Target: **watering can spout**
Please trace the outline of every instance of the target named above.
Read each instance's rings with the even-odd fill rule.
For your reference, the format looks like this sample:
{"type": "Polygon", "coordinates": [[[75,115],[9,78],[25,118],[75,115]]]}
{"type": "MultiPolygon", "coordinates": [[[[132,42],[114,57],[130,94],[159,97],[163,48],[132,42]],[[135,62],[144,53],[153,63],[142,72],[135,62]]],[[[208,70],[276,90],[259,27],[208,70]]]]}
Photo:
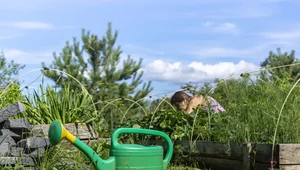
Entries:
{"type": "Polygon", "coordinates": [[[70,142],[85,154],[92,162],[95,168],[99,170],[101,169],[106,170],[114,170],[115,168],[115,158],[113,157],[108,158],[110,159],[105,160],[101,159],[97,153],[87,145],[69,132],[65,128],[59,121],[55,120],[50,124],[50,125],[48,133],[49,140],[52,145],[54,145],[58,144],[61,140],[66,139],[70,142]]]}

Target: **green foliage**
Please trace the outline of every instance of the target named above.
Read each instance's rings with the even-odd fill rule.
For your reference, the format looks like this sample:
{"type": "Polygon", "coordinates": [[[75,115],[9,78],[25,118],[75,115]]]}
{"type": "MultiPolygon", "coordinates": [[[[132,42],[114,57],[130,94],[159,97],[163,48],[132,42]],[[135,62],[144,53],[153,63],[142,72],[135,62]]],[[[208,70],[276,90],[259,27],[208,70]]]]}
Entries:
{"type": "Polygon", "coordinates": [[[44,87],[40,86],[40,92],[35,90],[32,96],[26,96],[25,100],[23,103],[26,109],[25,113],[21,115],[23,115],[27,118],[30,123],[35,124],[50,124],[54,120],[60,120],[63,124],[68,123],[72,123],[80,121],[84,123],[88,123],[94,120],[96,113],[93,106],[88,94],[70,89],[71,88],[67,86],[59,92],[57,92],[52,88],[48,86],[45,90],[44,87]]]}
{"type": "MultiPolygon", "coordinates": [[[[219,96],[219,101],[225,105],[228,113],[230,113],[231,118],[229,124],[225,124],[219,128],[227,129],[228,133],[228,141],[241,142],[271,143],[274,135],[277,119],[284,100],[291,89],[293,84],[290,84],[288,79],[278,79],[268,82],[258,79],[255,83],[249,78],[245,78],[241,80],[232,80],[226,83],[220,83],[214,92],[219,96]]],[[[298,142],[300,139],[300,135],[297,134],[300,129],[299,122],[300,111],[299,96],[300,89],[298,85],[289,98],[288,101],[284,107],[278,130],[278,134],[276,142],[281,143],[289,143],[298,142]]]]}
{"type": "Polygon", "coordinates": [[[4,88],[13,80],[14,76],[18,75],[19,71],[25,67],[25,65],[21,65],[17,63],[16,64],[13,60],[9,62],[6,59],[3,53],[4,52],[0,52],[0,89],[2,89],[4,88]]]}
{"type": "MultiPolygon", "coordinates": [[[[95,169],[91,162],[84,153],[80,151],[80,150],[66,142],[62,142],[62,143],[47,149],[43,154],[42,158],[35,161],[36,164],[35,169],[44,170],[80,170],[84,169],[95,170],[95,169]]],[[[110,147],[107,142],[98,141],[98,142],[91,144],[91,148],[98,153],[103,160],[107,160],[109,156],[110,147]]],[[[196,168],[188,167],[177,165],[169,165],[167,170],[196,170],[196,168]]],[[[27,169],[24,165],[15,164],[17,165],[1,167],[1,169],[6,170],[14,170],[27,169]]]]}
{"type": "Polygon", "coordinates": [[[5,89],[7,90],[0,90],[0,109],[2,109],[6,107],[19,101],[20,102],[22,102],[23,99],[22,98],[21,90],[20,90],[18,85],[16,84],[14,84],[12,85],[5,89]]]}
{"type": "MultiPolygon", "coordinates": [[[[157,112],[141,118],[137,118],[129,120],[121,126],[127,127],[138,126],[145,128],[150,128],[163,131],[170,135],[171,139],[209,141],[224,142],[233,142],[242,143],[246,142],[263,143],[271,143],[274,135],[277,119],[284,100],[294,84],[290,83],[288,78],[282,79],[276,79],[266,82],[258,78],[255,81],[247,76],[239,79],[230,79],[226,81],[218,81],[217,86],[213,89],[210,95],[218,101],[227,111],[216,114],[213,114],[208,111],[203,110],[199,108],[194,110],[193,114],[187,115],[179,111],[161,109],[157,112]]],[[[300,93],[300,87],[296,86],[288,100],[284,108],[278,129],[278,135],[276,138],[276,143],[294,143],[300,141],[300,136],[298,132],[300,131],[300,98],[298,94],[300,93]]],[[[203,87],[198,93],[203,93],[203,87]]],[[[209,90],[209,85],[204,88],[209,90]]]]}
{"type": "MultiPolygon", "coordinates": [[[[45,71],[44,75],[56,82],[58,86],[64,88],[69,84],[71,89],[81,89],[78,82],[81,82],[83,85],[93,97],[94,102],[97,103],[99,110],[105,106],[109,102],[116,99],[126,98],[131,100],[136,101],[144,97],[152,91],[151,82],[142,84],[141,78],[144,73],[139,71],[141,67],[142,59],[135,61],[129,56],[123,61],[123,64],[120,63],[122,60],[121,56],[122,52],[120,46],[116,46],[118,31],[113,32],[110,24],[108,24],[108,28],[105,35],[102,38],[97,35],[86,32],[83,28],[81,39],[83,44],[81,46],[75,37],[71,45],[68,41],[59,56],[54,52],[54,57],[55,61],[50,65],[51,70],[45,71]],[[75,80],[69,76],[63,75],[62,72],[66,73],[74,77],[77,80],[75,80]],[[63,71],[59,73],[57,70],[63,71]]],[[[112,107],[105,107],[105,109],[101,112],[109,124],[111,129],[114,129],[122,118],[122,113],[117,109],[112,109],[112,107]]],[[[127,100],[120,100],[114,104],[118,107],[124,110],[131,106],[132,102],[127,100]]],[[[139,105],[133,105],[128,115],[140,112],[139,105]]],[[[146,104],[141,99],[137,104],[142,105],[146,104]]],[[[43,62],[42,66],[46,66],[43,62]]]]}
{"type": "Polygon", "coordinates": [[[97,141],[92,143],[90,147],[97,153],[98,153],[98,154],[103,160],[107,160],[109,158],[110,154],[110,141],[105,141],[99,140],[97,141]]]}
{"type": "Polygon", "coordinates": [[[92,164],[84,153],[77,149],[76,147],[72,146],[70,148],[70,144],[65,142],[61,143],[48,149],[44,152],[42,159],[37,160],[36,163],[36,169],[47,170],[77,170],[88,169],[93,170],[95,169],[92,164]]]}
{"type": "MultiPolygon", "coordinates": [[[[194,113],[188,114],[181,111],[167,110],[161,110],[157,112],[153,115],[148,115],[142,118],[137,118],[129,120],[125,123],[120,126],[125,127],[136,127],[152,129],[162,131],[169,135],[172,140],[195,140],[210,141],[219,139],[224,137],[223,130],[218,128],[218,125],[222,123],[228,123],[228,113],[218,114],[212,114],[211,112],[205,111],[201,109],[196,109],[194,113]],[[215,137],[218,136],[218,138],[215,137]]],[[[146,136],[146,139],[156,139],[156,137],[150,136],[146,136]]],[[[137,136],[138,138],[143,137],[145,136],[137,136]]]]}
{"type": "Polygon", "coordinates": [[[171,110],[171,109],[175,110],[174,106],[172,106],[170,102],[170,98],[166,97],[163,98],[154,100],[150,102],[149,103],[149,109],[148,109],[150,113],[154,113],[159,110],[171,110]]]}
{"type": "Polygon", "coordinates": [[[163,111],[159,111],[153,114],[156,114],[154,115],[150,114],[141,118],[138,118],[129,120],[120,126],[125,127],[139,126],[142,128],[146,128],[159,130],[164,132],[168,134],[171,138],[176,139],[181,139],[188,136],[186,136],[191,129],[193,120],[192,117],[184,113],[179,111],[170,110],[167,110],[163,111]]]}
{"type": "Polygon", "coordinates": [[[277,67],[279,68],[268,70],[268,71],[273,77],[286,78],[287,76],[292,80],[294,81],[300,78],[300,73],[299,75],[300,69],[300,65],[291,66],[283,67],[279,67],[285,65],[295,64],[299,63],[300,64],[298,59],[295,56],[295,52],[293,49],[290,54],[286,53],[288,52],[282,53],[280,48],[277,48],[277,54],[274,54],[272,51],[270,52],[268,57],[261,63],[261,67],[271,69],[269,68],[277,67]]]}

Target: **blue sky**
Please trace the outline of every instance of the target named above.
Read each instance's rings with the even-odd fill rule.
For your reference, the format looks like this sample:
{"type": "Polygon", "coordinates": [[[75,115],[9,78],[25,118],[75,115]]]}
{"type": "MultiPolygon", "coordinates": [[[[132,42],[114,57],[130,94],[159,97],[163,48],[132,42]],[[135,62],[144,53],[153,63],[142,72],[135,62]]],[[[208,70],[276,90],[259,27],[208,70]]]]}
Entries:
{"type": "MultiPolygon", "coordinates": [[[[82,27],[101,36],[106,32],[108,22],[112,22],[112,28],[119,31],[117,44],[121,46],[123,52],[122,56],[125,57],[129,54],[135,59],[143,58],[144,81],[152,80],[154,89],[151,95],[165,93],[169,95],[186,83],[191,82],[197,83],[210,82],[217,78],[225,78],[233,74],[239,74],[243,72],[259,70],[259,65],[268,55],[269,51],[275,51],[278,46],[284,51],[289,52],[294,49],[296,53],[300,46],[300,25],[299,0],[212,0],[208,1],[198,0],[89,0],[82,1],[76,0],[29,0],[25,1],[13,0],[8,1],[0,0],[0,47],[8,60],[13,60],[27,66],[19,74],[23,74],[31,70],[41,68],[41,61],[50,64],[53,60],[52,52],[59,53],[64,46],[66,41],[72,41],[73,36],[80,38],[82,27]]],[[[21,77],[22,87],[28,85],[39,76],[39,72],[35,71],[21,77]]],[[[40,79],[29,86],[35,88],[43,81],[40,79]]],[[[52,84],[50,80],[44,79],[44,83],[52,84]]]]}

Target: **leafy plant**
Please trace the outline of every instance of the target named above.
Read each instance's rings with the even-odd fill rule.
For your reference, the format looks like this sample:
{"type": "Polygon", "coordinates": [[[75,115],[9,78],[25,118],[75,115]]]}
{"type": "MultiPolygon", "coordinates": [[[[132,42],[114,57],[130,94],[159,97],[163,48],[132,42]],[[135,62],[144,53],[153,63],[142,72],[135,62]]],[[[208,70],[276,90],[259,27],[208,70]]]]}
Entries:
{"type": "MultiPolygon", "coordinates": [[[[272,139],[274,135],[277,119],[284,100],[293,85],[289,81],[289,79],[283,79],[279,78],[266,81],[258,78],[253,80],[248,76],[238,79],[230,79],[226,81],[218,81],[216,88],[209,90],[213,93],[208,94],[218,100],[226,110],[226,112],[215,114],[209,112],[201,109],[196,109],[193,114],[187,115],[180,111],[166,110],[161,109],[155,113],[146,116],[142,118],[137,118],[129,120],[121,126],[131,127],[137,125],[143,128],[148,128],[160,130],[169,134],[172,139],[187,140],[213,141],[218,142],[233,142],[242,143],[246,142],[263,143],[272,143],[272,139]]],[[[299,133],[300,127],[300,98],[298,94],[300,93],[300,87],[296,86],[292,93],[289,97],[285,106],[278,128],[278,134],[275,140],[279,143],[294,143],[300,141],[300,137],[299,133]]],[[[205,89],[210,88],[206,85],[205,89]]]]}
{"type": "Polygon", "coordinates": [[[55,146],[51,147],[44,152],[42,159],[36,161],[36,165],[35,167],[36,169],[63,170],[72,170],[91,169],[91,170],[95,169],[92,164],[84,153],[74,147],[69,147],[69,143],[63,142],[55,146]]]}
{"type": "Polygon", "coordinates": [[[110,143],[109,141],[105,141],[99,140],[95,142],[94,141],[91,145],[91,148],[104,160],[108,159],[110,155],[110,143]]]}
{"type": "MultiPolygon", "coordinates": [[[[215,123],[219,121],[223,121],[222,117],[225,117],[225,114],[221,115],[210,115],[211,121],[206,120],[209,118],[205,115],[212,114],[200,109],[195,112],[197,113],[187,114],[181,111],[167,110],[161,110],[155,113],[155,115],[148,115],[142,118],[132,119],[121,125],[123,127],[136,127],[152,129],[158,130],[166,133],[171,139],[176,140],[192,140],[190,139],[207,140],[212,138],[213,133],[209,133],[213,129],[212,127],[215,123]],[[210,122],[210,124],[207,123],[210,122]]],[[[157,139],[157,137],[149,136],[144,137],[150,139],[157,139]]],[[[141,135],[136,135],[137,137],[141,137],[141,135]]]]}
{"type": "Polygon", "coordinates": [[[4,90],[0,90],[0,109],[4,108],[19,101],[20,102],[24,101],[23,100],[21,92],[21,90],[20,90],[18,85],[16,84],[14,84],[10,86],[4,90]]]}
{"type": "Polygon", "coordinates": [[[41,85],[40,88],[40,92],[34,91],[33,96],[26,96],[25,101],[22,103],[26,106],[26,111],[23,115],[27,118],[30,123],[35,124],[50,124],[54,120],[60,120],[63,124],[68,123],[81,122],[86,123],[90,123],[95,119],[97,112],[93,107],[92,103],[89,97],[86,93],[73,90],[67,87],[58,92],[54,89],[48,86],[45,90],[41,85]]]}
{"type": "Polygon", "coordinates": [[[282,53],[281,49],[279,48],[277,48],[276,53],[277,51],[277,54],[271,51],[269,52],[269,56],[259,65],[263,67],[264,68],[277,68],[268,70],[268,74],[269,72],[272,76],[272,78],[280,77],[280,78],[284,79],[288,77],[289,77],[289,81],[295,82],[299,77],[300,79],[299,70],[300,72],[299,59],[295,57],[295,50],[292,50],[289,55],[287,52],[282,53]],[[287,65],[285,66],[283,68],[283,65],[287,65]]]}
{"type": "Polygon", "coordinates": [[[14,76],[18,75],[19,71],[25,67],[25,65],[22,65],[15,62],[13,60],[9,62],[6,59],[3,52],[1,50],[0,53],[0,89],[2,89],[4,88],[13,80],[14,76]]]}

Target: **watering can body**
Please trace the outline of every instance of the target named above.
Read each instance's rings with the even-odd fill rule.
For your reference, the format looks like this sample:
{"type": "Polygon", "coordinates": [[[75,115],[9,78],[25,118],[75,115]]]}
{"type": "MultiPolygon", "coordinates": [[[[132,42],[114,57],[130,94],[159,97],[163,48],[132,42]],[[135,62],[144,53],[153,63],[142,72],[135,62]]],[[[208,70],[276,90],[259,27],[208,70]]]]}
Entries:
{"type": "Polygon", "coordinates": [[[112,135],[111,140],[110,157],[106,160],[101,159],[98,154],[87,145],[76,137],[66,130],[60,122],[55,119],[50,125],[48,134],[49,140],[52,145],[58,144],[62,139],[66,139],[70,142],[85,154],[92,162],[94,166],[97,170],[127,170],[131,169],[140,170],[166,170],[169,163],[172,157],[173,153],[173,145],[171,139],[164,133],[160,131],[147,129],[135,128],[122,128],[116,129],[112,135]],[[167,152],[164,158],[163,149],[161,146],[146,146],[135,144],[120,144],[118,141],[119,134],[128,133],[140,134],[153,135],[162,137],[165,141],[167,145],[167,152]]]}
{"type": "Polygon", "coordinates": [[[111,148],[110,155],[114,157],[115,157],[116,164],[115,166],[117,170],[130,170],[134,169],[149,170],[163,170],[163,148],[160,146],[154,146],[148,147],[139,145],[129,144],[127,145],[123,145],[115,146],[111,148]]]}
{"type": "Polygon", "coordinates": [[[110,156],[115,157],[116,165],[115,163],[116,170],[128,170],[132,169],[147,170],[165,170],[170,162],[173,152],[173,146],[171,141],[169,137],[164,133],[160,131],[146,129],[134,128],[120,128],[115,130],[112,136],[111,141],[110,156]],[[146,134],[150,135],[161,136],[166,141],[168,149],[164,159],[164,152],[162,146],[146,146],[135,144],[122,144],[118,143],[118,136],[123,133],[146,134]]]}

